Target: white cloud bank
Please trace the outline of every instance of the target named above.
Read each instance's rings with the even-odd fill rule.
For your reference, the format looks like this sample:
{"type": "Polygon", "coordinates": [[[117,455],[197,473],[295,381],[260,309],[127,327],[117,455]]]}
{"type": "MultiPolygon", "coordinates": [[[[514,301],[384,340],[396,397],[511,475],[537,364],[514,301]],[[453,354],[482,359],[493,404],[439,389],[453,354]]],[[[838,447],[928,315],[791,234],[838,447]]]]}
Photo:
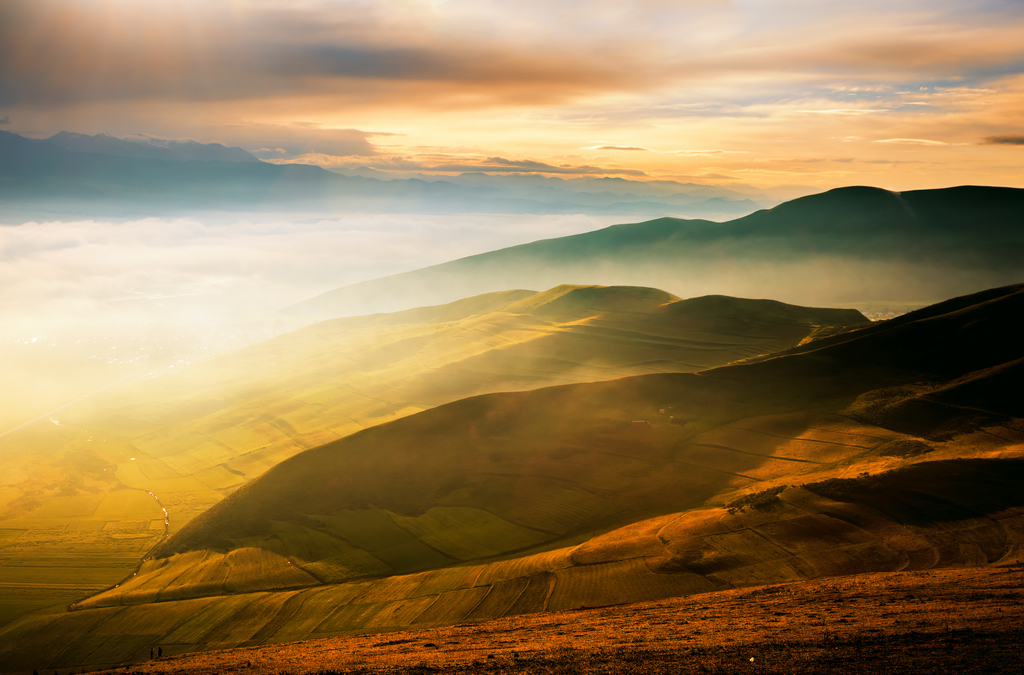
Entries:
{"type": "Polygon", "coordinates": [[[421,216],[361,215],[327,219],[315,218],[300,222],[282,219],[200,221],[196,219],[149,219],[120,223],[90,221],[30,223],[0,227],[0,315],[8,337],[32,335],[48,329],[86,326],[128,329],[138,325],[205,326],[218,330],[233,324],[266,323],[282,307],[339,286],[388,275],[510,245],[592,230],[612,222],[585,216],[421,216]]]}

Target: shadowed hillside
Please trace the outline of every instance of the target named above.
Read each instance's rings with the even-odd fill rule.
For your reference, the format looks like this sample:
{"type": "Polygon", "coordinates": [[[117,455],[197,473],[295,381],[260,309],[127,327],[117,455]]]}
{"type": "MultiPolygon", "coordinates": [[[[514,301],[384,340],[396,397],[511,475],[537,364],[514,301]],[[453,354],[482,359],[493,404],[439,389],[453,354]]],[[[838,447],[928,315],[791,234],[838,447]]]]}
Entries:
{"type": "Polygon", "coordinates": [[[653,286],[686,296],[726,291],[731,295],[780,298],[806,304],[828,304],[899,299],[929,302],[1020,280],[1024,240],[1021,217],[1024,212],[1024,189],[963,186],[955,188],[895,193],[868,187],[842,188],[802,198],[725,223],[667,218],[610,227],[598,231],[507,248],[377,280],[347,286],[291,307],[290,312],[320,316],[335,316],[445,301],[480,291],[501,290],[526,284],[591,283],[653,286]]]}
{"type": "MultiPolygon", "coordinates": [[[[0,465],[8,478],[0,493],[0,570],[0,623],[39,606],[64,604],[122,581],[161,538],[285,458],[360,430],[474,394],[650,373],[693,371],[794,346],[817,331],[866,321],[857,311],[795,307],[767,301],[721,298],[680,300],[658,289],[561,286],[541,293],[520,290],[483,295],[440,306],[325,322],[161,377],[97,395],[35,425],[0,439],[0,465]]],[[[305,547],[341,556],[336,539],[315,536],[305,547]]],[[[236,588],[250,588],[269,579],[271,557],[255,556],[266,568],[236,588]]],[[[383,571],[393,568],[368,557],[350,563],[360,569],[383,571]]],[[[296,572],[285,567],[275,584],[295,584],[296,572]]],[[[520,532],[520,540],[535,544],[536,534],[520,532]]],[[[494,530],[499,539],[519,530],[494,530]]],[[[435,554],[430,560],[448,562],[448,556],[435,554]]],[[[378,522],[371,513],[365,527],[378,522]]]]}
{"type": "MultiPolygon", "coordinates": [[[[1024,420],[985,406],[1013,378],[1022,347],[1001,334],[1016,325],[1024,285],[958,298],[892,321],[812,341],[775,357],[693,373],[666,373],[468,398],[360,432],[286,460],[179,530],[133,578],[61,615],[25,617],[0,633],[12,663],[60,645],[52,662],[69,665],[129,662],[154,643],[181,652],[367,632],[433,627],[521,614],[623,603],[836,575],[1024,562],[1024,420]],[[923,431],[903,430],[917,418],[900,408],[921,400],[945,405],[954,390],[963,414],[923,431]]],[[[588,290],[577,297],[556,293],[515,300],[557,312],[594,303],[588,290]]],[[[728,300],[699,299],[729,317],[728,300]]],[[[617,290],[600,299],[616,305],[617,290]]]]}
{"type": "MultiPolygon", "coordinates": [[[[742,450],[716,459],[714,449],[728,447],[694,440],[739,419],[803,409],[853,412],[865,421],[896,431],[907,422],[891,410],[973,372],[975,388],[987,389],[977,377],[1020,356],[1021,347],[1012,330],[1024,304],[1024,288],[1010,287],[928,308],[887,323],[833,337],[760,362],[706,371],[699,376],[665,375],[463,400],[364,432],[292,458],[208,512],[161,547],[157,555],[199,548],[228,548],[260,542],[247,540],[289,521],[346,541],[346,524],[315,523],[317,516],[385,511],[392,519],[427,518],[434,508],[474,510],[473,518],[498,518],[494,526],[528,528],[509,550],[628,522],[660,511],[669,512],[697,505],[726,489],[737,476],[748,478],[777,452],[742,450]],[[549,506],[563,513],[536,512],[537,502],[568,489],[567,503],[549,506]],[[914,383],[914,391],[903,395],[887,388],[914,383]],[[628,457],[633,468],[624,472],[622,457],[628,457]],[[876,403],[880,388],[889,395],[876,403]]],[[[786,458],[798,474],[833,463],[813,455],[786,458]]],[[[301,558],[287,542],[295,533],[279,531],[264,545],[301,558]]],[[[730,315],[728,301],[699,298],[697,306],[715,308],[717,316],[730,315]]],[[[439,558],[426,553],[424,559],[409,558],[407,569],[437,565],[439,558]]],[[[972,418],[990,420],[999,415],[976,409],[972,418]]],[[[959,429],[945,429],[946,436],[970,428],[964,420],[959,429]]],[[[312,558],[327,552],[308,551],[312,558]]]]}

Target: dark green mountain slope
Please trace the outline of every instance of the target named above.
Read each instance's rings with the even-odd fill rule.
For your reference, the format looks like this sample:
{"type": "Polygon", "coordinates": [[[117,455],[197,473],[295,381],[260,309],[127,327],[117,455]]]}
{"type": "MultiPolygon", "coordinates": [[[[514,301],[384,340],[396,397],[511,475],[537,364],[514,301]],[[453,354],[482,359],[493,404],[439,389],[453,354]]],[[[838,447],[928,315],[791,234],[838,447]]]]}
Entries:
{"type": "Polygon", "coordinates": [[[773,297],[800,304],[825,305],[858,301],[917,300],[923,303],[1022,280],[1024,265],[1024,189],[964,186],[955,188],[897,193],[866,187],[843,188],[802,198],[725,223],[668,218],[614,226],[588,233],[520,245],[398,275],[344,287],[292,307],[291,312],[332,316],[446,301],[475,292],[568,282],[654,286],[685,297],[719,292],[748,297],[773,297]]]}

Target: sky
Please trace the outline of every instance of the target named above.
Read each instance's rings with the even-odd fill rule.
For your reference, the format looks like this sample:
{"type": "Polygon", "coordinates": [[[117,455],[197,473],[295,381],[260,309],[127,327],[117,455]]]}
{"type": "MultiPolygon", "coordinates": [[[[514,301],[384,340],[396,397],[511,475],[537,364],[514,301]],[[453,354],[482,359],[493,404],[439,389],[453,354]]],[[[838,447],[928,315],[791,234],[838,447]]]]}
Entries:
{"type": "Polygon", "coordinates": [[[564,176],[613,176],[761,187],[808,186],[818,189],[861,183],[899,190],[966,184],[1024,186],[1024,3],[1020,0],[861,0],[846,4],[810,0],[516,0],[6,0],[0,4],[0,129],[41,138],[60,131],[180,138],[244,147],[266,161],[312,163],[335,168],[369,167],[403,176],[412,171],[447,175],[468,170],[564,176]]]}

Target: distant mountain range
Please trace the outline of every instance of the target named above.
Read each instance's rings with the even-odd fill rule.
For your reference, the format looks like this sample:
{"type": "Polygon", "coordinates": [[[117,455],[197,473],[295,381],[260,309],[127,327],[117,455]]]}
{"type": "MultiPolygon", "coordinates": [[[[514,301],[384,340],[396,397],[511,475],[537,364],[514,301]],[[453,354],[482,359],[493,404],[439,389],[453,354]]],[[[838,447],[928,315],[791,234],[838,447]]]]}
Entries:
{"type": "Polygon", "coordinates": [[[251,211],[418,213],[597,214],[671,214],[692,217],[726,218],[749,213],[772,202],[765,197],[712,186],[656,181],[649,183],[619,179],[583,179],[572,181],[551,178],[466,174],[442,180],[434,176],[393,179],[369,170],[335,173],[317,166],[265,163],[241,148],[229,148],[222,145],[138,137],[124,139],[62,132],[41,141],[6,132],[0,132],[0,193],[8,218],[56,217],[62,214],[125,216],[173,214],[210,210],[251,211]]]}
{"type": "Polygon", "coordinates": [[[393,310],[448,301],[476,293],[561,283],[638,285],[662,288],[682,297],[719,293],[748,297],[771,297],[802,305],[914,300],[923,305],[951,296],[1024,280],[1024,189],[965,186],[898,193],[870,187],[849,187],[801,198],[729,222],[664,218],[506,248],[418,270],[340,288],[289,308],[288,312],[323,317],[393,310]]]}
{"type": "Polygon", "coordinates": [[[177,161],[259,162],[260,160],[245,150],[235,147],[226,147],[221,144],[202,144],[192,140],[181,140],[161,139],[149,137],[119,138],[104,134],[100,134],[93,136],[63,131],[43,141],[72,152],[147,159],[157,159],[177,161]]]}

